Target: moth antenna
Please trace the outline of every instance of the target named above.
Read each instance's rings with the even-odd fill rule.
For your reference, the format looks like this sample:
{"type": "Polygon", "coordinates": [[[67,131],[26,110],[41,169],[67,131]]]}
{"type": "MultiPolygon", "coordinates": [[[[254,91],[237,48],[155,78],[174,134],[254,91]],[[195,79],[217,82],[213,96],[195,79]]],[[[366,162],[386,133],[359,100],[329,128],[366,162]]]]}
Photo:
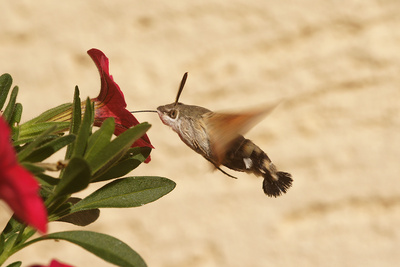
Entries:
{"type": "Polygon", "coordinates": [[[178,92],[176,98],[174,105],[175,106],[177,105],[179,98],[182,92],[187,79],[188,73],[189,72],[185,72],[181,81],[178,92]]]}
{"type": "Polygon", "coordinates": [[[152,112],[157,113],[157,111],[155,110],[140,110],[138,111],[130,111],[130,113],[139,113],[148,112],[152,112]]]}

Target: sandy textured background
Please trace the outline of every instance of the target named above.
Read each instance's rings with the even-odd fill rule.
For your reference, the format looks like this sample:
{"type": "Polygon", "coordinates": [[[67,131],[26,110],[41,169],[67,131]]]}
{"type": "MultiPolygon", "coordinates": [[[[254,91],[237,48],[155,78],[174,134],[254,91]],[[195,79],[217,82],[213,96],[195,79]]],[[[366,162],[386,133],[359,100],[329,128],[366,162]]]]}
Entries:
{"type": "MultiPolygon", "coordinates": [[[[172,267],[223,266],[396,266],[400,261],[400,166],[400,0],[347,0],[261,1],[247,0],[221,1],[0,1],[0,73],[9,72],[20,87],[19,101],[24,104],[24,121],[57,104],[71,101],[74,86],[79,85],[82,96],[97,96],[99,88],[98,72],[85,51],[91,48],[99,48],[109,57],[111,73],[124,92],[130,109],[154,108],[173,101],[183,72],[189,71],[189,78],[181,102],[201,105],[213,110],[238,110],[287,98],[286,102],[247,135],[268,153],[278,167],[293,174],[294,186],[286,195],[276,199],[267,198],[261,191],[261,179],[240,173],[238,181],[231,179],[218,172],[212,172],[208,163],[184,145],[176,135],[161,123],[155,114],[139,114],[138,119],[154,124],[149,135],[155,147],[151,164],[137,168],[135,175],[162,175],[170,178],[178,184],[173,192],[158,201],[140,208],[120,210],[103,210],[101,219],[86,229],[98,231],[118,237],[140,253],[150,266],[172,267]]],[[[53,258],[78,266],[111,266],[76,246],[65,242],[45,241],[15,255],[11,260],[24,259],[24,264],[47,263],[53,258]]],[[[50,231],[80,228],[62,224],[51,224],[50,231]]],[[[5,223],[9,210],[1,203],[1,226],[5,223]]]]}

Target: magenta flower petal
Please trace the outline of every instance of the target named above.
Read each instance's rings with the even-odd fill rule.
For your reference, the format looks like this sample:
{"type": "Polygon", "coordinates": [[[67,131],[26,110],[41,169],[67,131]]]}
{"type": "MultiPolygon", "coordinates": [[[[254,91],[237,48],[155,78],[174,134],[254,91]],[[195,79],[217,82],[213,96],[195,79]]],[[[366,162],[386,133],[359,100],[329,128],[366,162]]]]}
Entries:
{"type": "Polygon", "coordinates": [[[74,267],[72,266],[58,262],[57,260],[52,260],[50,264],[51,265],[45,266],[47,265],[32,265],[29,267],[74,267]]]}
{"type": "Polygon", "coordinates": [[[23,168],[17,161],[16,155],[14,150],[10,143],[10,135],[8,126],[1,116],[0,118],[0,199],[3,199],[10,207],[14,212],[16,217],[29,225],[34,227],[44,234],[47,230],[47,212],[43,202],[38,193],[39,189],[39,185],[33,175],[23,168]]]}
{"type": "MultiPolygon", "coordinates": [[[[109,62],[107,57],[100,50],[92,49],[87,52],[96,65],[99,71],[101,80],[101,87],[100,94],[92,100],[95,104],[95,117],[94,126],[100,126],[104,120],[111,116],[115,118],[116,127],[114,133],[117,136],[126,130],[140,123],[126,108],[126,103],[122,92],[109,73],[109,62]]],[[[145,134],[131,146],[147,147],[153,148],[147,135],[145,134]]],[[[150,157],[147,161],[150,161],[150,157]]]]}

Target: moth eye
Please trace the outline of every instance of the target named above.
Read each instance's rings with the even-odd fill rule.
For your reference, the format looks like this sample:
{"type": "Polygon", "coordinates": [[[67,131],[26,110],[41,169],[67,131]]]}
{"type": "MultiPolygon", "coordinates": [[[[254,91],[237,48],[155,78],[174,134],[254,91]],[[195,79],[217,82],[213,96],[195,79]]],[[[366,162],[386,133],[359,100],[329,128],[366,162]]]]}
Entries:
{"type": "Polygon", "coordinates": [[[177,117],[178,113],[179,112],[175,109],[171,110],[169,113],[169,117],[173,119],[175,119],[177,117]]]}

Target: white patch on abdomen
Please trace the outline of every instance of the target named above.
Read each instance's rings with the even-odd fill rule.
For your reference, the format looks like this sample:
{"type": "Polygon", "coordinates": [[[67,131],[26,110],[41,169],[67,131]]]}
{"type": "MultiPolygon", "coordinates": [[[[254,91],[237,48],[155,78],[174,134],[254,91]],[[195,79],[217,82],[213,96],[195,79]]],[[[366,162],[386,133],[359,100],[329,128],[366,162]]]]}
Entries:
{"type": "Polygon", "coordinates": [[[245,165],[246,169],[250,169],[253,165],[253,163],[251,159],[249,158],[243,158],[243,161],[245,165]]]}

